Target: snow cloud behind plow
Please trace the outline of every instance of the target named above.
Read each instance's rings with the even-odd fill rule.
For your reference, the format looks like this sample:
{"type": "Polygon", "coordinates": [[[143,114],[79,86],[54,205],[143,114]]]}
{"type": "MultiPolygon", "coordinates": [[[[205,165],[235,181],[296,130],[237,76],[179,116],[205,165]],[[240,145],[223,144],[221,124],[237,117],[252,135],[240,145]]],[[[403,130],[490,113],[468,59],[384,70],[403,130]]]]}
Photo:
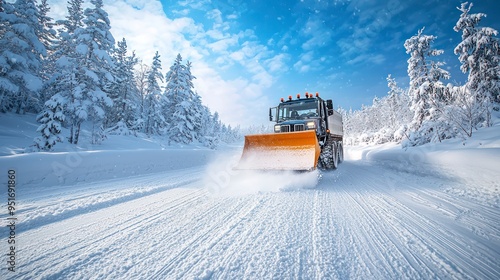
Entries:
{"type": "Polygon", "coordinates": [[[237,170],[236,168],[240,160],[240,152],[235,153],[230,153],[222,154],[214,159],[212,162],[207,165],[206,172],[204,179],[204,185],[210,194],[216,196],[223,195],[235,196],[265,192],[275,192],[315,188],[321,178],[319,170],[308,172],[280,171],[237,170]]]}

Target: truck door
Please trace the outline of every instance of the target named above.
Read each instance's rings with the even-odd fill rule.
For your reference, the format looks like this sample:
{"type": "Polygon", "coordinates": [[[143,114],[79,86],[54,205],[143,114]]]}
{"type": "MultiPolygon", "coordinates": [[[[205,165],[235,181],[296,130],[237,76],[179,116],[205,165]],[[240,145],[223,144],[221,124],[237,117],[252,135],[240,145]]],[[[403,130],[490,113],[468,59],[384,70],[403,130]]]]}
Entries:
{"type": "Polygon", "coordinates": [[[327,125],[325,121],[328,118],[324,117],[326,116],[325,111],[324,104],[325,103],[320,100],[318,101],[319,105],[319,109],[318,107],[320,119],[319,122],[320,125],[319,126],[318,131],[320,135],[325,135],[326,133],[326,129],[327,125]]]}

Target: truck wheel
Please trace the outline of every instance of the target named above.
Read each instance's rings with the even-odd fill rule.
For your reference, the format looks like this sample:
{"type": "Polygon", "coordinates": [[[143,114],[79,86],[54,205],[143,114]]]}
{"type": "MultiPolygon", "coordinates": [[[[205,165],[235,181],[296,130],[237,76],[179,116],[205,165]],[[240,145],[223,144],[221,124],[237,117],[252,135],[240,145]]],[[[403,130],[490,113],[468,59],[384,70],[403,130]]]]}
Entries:
{"type": "Polygon", "coordinates": [[[332,147],[332,169],[337,169],[338,165],[338,158],[339,160],[338,153],[338,147],[336,143],[337,142],[333,142],[332,147]]]}
{"type": "Polygon", "coordinates": [[[339,147],[338,150],[339,150],[338,157],[338,163],[342,163],[344,160],[344,155],[343,146],[342,142],[339,142],[338,147],[339,147]]]}
{"type": "Polygon", "coordinates": [[[322,149],[321,152],[319,159],[320,167],[321,168],[325,170],[329,170],[334,169],[333,166],[333,161],[334,155],[333,144],[329,139],[322,149]]]}

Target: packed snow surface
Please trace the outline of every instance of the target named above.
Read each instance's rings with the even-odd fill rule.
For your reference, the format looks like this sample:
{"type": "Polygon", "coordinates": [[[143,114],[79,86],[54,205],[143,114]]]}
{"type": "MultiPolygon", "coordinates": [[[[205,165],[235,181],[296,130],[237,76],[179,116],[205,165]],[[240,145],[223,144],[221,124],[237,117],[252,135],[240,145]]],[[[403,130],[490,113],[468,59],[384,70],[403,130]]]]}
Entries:
{"type": "MultiPolygon", "coordinates": [[[[500,125],[477,132],[475,137],[464,142],[456,140],[404,150],[394,144],[345,148],[345,160],[336,171],[290,172],[266,172],[235,170],[243,147],[226,147],[215,151],[190,147],[142,148],[129,143],[130,137],[108,139],[106,150],[19,154],[13,145],[0,159],[1,173],[14,168],[18,174],[17,199],[18,204],[17,261],[16,273],[6,271],[4,260],[1,275],[13,279],[437,279],[500,279],[500,240],[500,125]]],[[[2,205],[1,249],[7,250],[5,219],[6,190],[2,188],[2,205]]]]}

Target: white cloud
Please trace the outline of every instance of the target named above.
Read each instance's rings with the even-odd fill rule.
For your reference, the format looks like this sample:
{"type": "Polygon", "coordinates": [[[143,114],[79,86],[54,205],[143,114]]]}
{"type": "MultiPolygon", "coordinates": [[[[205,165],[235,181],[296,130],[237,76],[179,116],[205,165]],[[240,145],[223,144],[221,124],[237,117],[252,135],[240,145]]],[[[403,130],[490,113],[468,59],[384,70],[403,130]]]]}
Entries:
{"type": "Polygon", "coordinates": [[[314,51],[309,51],[300,55],[299,60],[299,61],[294,64],[294,67],[298,72],[303,73],[307,72],[311,70],[311,66],[312,64],[316,64],[318,63],[314,62],[314,51]]]}
{"type": "Polygon", "coordinates": [[[217,111],[224,122],[233,126],[240,124],[245,125],[267,123],[267,110],[271,103],[267,97],[263,95],[263,87],[256,83],[251,82],[246,79],[240,78],[230,80],[224,79],[211,67],[205,64],[202,65],[198,64],[193,70],[193,74],[198,77],[203,77],[203,81],[199,78],[194,81],[195,87],[198,92],[202,97],[202,101],[209,106],[212,112],[217,111]]]}
{"type": "MultiPolygon", "coordinates": [[[[339,39],[337,43],[341,50],[341,54],[348,59],[348,64],[354,64],[360,62],[382,63],[385,59],[383,56],[379,55],[371,57],[367,54],[373,52],[375,48],[381,47],[377,41],[381,31],[385,29],[393,23],[392,18],[406,9],[411,4],[408,2],[393,0],[376,2],[376,1],[352,0],[347,8],[355,15],[356,20],[347,22],[338,29],[350,35],[339,39]]],[[[384,41],[386,48],[388,43],[384,41]]],[[[413,21],[410,20],[408,24],[413,21]]]]}
{"type": "Polygon", "coordinates": [[[213,52],[222,53],[227,52],[228,48],[232,46],[234,46],[238,44],[238,36],[236,35],[234,35],[229,38],[222,39],[213,43],[209,44],[208,43],[208,48],[210,48],[213,52]]]}
{"type": "Polygon", "coordinates": [[[189,7],[195,9],[201,9],[205,6],[209,4],[210,4],[211,0],[182,0],[184,1],[179,1],[178,5],[189,7]]]}
{"type": "Polygon", "coordinates": [[[385,62],[385,58],[383,55],[379,54],[375,55],[371,54],[361,54],[352,59],[347,62],[349,64],[354,64],[361,63],[365,64],[369,63],[376,64],[383,64],[381,63],[385,62]]]}
{"type": "Polygon", "coordinates": [[[173,10],[172,12],[177,15],[180,16],[187,16],[189,14],[190,10],[188,9],[183,9],[181,10],[173,10]]]}
{"type": "Polygon", "coordinates": [[[308,19],[305,25],[301,31],[302,35],[308,38],[302,45],[302,49],[306,50],[312,50],[329,44],[331,40],[332,34],[329,27],[328,29],[324,24],[324,21],[318,17],[312,17],[308,19]]]}
{"type": "Polygon", "coordinates": [[[264,62],[268,68],[270,72],[282,72],[287,70],[288,68],[287,64],[290,58],[291,57],[287,54],[282,53],[268,59],[264,62]]]}
{"type": "Polygon", "coordinates": [[[217,9],[213,9],[213,10],[207,12],[207,18],[210,19],[214,20],[217,24],[223,23],[222,16],[222,15],[221,11],[217,9]]]}
{"type": "Polygon", "coordinates": [[[238,15],[234,14],[230,14],[232,15],[228,15],[226,18],[229,20],[236,20],[238,17],[238,15]]]}

